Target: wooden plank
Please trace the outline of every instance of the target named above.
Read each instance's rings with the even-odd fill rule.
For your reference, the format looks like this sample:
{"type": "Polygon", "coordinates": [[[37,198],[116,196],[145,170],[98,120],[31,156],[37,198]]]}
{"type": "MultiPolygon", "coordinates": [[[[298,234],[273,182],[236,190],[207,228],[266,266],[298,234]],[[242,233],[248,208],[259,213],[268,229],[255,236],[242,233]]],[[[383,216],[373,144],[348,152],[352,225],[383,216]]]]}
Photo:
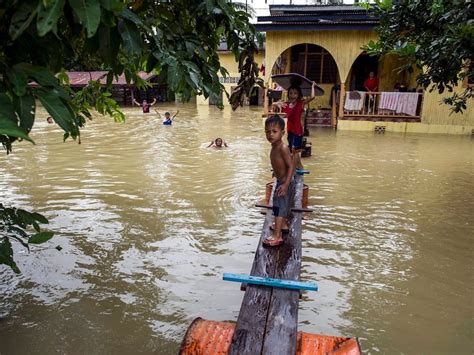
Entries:
{"type": "Polygon", "coordinates": [[[302,290],[317,291],[317,287],[316,283],[312,282],[306,282],[290,280],[262,277],[241,274],[223,273],[223,280],[227,281],[238,282],[244,282],[248,284],[252,284],[272,287],[277,288],[297,290],[302,290]]]}
{"type": "MultiPolygon", "coordinates": [[[[271,287],[254,285],[248,285],[244,295],[232,341],[228,353],[232,355],[249,354],[260,354],[262,349],[265,331],[265,327],[272,289],[271,287]]],[[[268,208],[265,218],[264,223],[252,266],[250,274],[255,276],[268,277],[274,277],[277,260],[278,248],[264,248],[262,243],[264,239],[268,237],[271,232],[269,227],[273,222],[272,210],[268,208]]],[[[276,184],[274,182],[271,196],[273,196],[276,184]]],[[[270,204],[272,204],[272,197],[270,197],[270,204]]]]}
{"type": "MultiPolygon", "coordinates": [[[[229,350],[229,354],[270,354],[274,353],[289,354],[295,354],[296,350],[297,328],[297,319],[299,290],[287,290],[262,286],[248,285],[246,290],[239,314],[235,331],[229,350]]],[[[269,227],[273,220],[272,211],[268,209],[250,275],[265,277],[278,278],[289,280],[299,280],[301,264],[301,213],[294,213],[290,226],[290,236],[284,236],[286,243],[276,248],[264,248],[262,244],[263,239],[270,235],[269,227]]],[[[301,209],[303,190],[303,176],[295,176],[295,208],[301,209]]]]}
{"type": "MultiPolygon", "coordinates": [[[[272,293],[269,311],[267,319],[264,343],[262,354],[296,354],[298,314],[299,292],[280,289],[274,289],[272,293]]],[[[290,225],[290,233],[283,246],[278,256],[278,262],[275,277],[283,279],[296,280],[300,280],[301,262],[301,233],[302,213],[292,214],[292,219],[290,225]]],[[[302,204],[303,186],[303,176],[295,176],[295,194],[294,198],[295,208],[301,208],[302,204]]]]}

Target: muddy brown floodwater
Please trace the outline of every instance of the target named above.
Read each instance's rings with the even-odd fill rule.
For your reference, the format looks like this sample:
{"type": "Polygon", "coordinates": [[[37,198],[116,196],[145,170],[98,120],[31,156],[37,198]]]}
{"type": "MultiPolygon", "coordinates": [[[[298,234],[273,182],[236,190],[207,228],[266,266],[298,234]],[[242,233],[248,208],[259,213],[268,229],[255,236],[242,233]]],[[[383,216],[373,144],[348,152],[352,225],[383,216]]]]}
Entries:
{"type": "MultiPolygon", "coordinates": [[[[236,320],[243,295],[238,284],[221,281],[223,272],[249,273],[263,221],[259,211],[251,207],[265,195],[265,184],[270,181],[269,146],[265,139],[260,109],[217,110],[213,108],[184,105],[172,126],[164,126],[155,117],[142,115],[138,109],[126,109],[127,123],[118,125],[105,118],[96,119],[83,130],[82,145],[62,141],[62,133],[41,116],[33,131],[36,147],[25,142],[15,145],[12,155],[0,154],[0,202],[44,213],[51,221],[49,228],[57,233],[48,244],[34,248],[30,254],[16,245],[15,258],[23,273],[19,276],[0,266],[0,354],[176,354],[187,327],[196,316],[212,320],[236,320]],[[228,149],[205,148],[213,138],[222,137],[230,144],[228,149]]],[[[303,223],[303,265],[301,279],[317,281],[320,291],[305,293],[299,307],[299,328],[305,332],[359,337],[365,354],[472,354],[474,350],[474,253],[474,141],[471,137],[338,131],[311,128],[312,156],[302,161],[311,173],[304,178],[310,189],[309,205],[316,210],[303,223]]],[[[159,110],[176,110],[175,105],[163,105],[159,110]]]]}

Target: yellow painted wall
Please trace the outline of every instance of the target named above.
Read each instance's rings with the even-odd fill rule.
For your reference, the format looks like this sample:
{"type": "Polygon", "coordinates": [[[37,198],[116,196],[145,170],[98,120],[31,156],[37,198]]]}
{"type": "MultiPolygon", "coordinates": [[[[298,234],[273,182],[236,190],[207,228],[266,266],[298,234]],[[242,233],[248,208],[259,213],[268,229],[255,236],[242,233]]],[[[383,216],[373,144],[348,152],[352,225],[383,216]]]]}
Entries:
{"type": "Polygon", "coordinates": [[[405,84],[408,88],[412,89],[417,87],[416,81],[416,77],[420,70],[414,67],[414,71],[410,74],[408,71],[400,72],[398,68],[400,68],[403,64],[403,63],[398,56],[391,54],[382,57],[379,62],[378,75],[380,84],[379,89],[381,91],[394,91],[394,87],[396,83],[401,83],[405,84]]]}
{"type": "Polygon", "coordinates": [[[381,122],[363,121],[339,120],[337,129],[340,130],[367,131],[374,131],[375,126],[382,126],[386,127],[386,132],[411,133],[447,134],[471,135],[474,126],[462,125],[432,124],[403,122],[387,122],[379,121],[381,122]]]}
{"type": "MultiPolygon", "coordinates": [[[[228,72],[230,77],[240,77],[240,73],[238,71],[238,63],[235,58],[234,54],[230,52],[219,52],[219,59],[222,67],[224,67],[228,72]]],[[[265,52],[261,51],[255,55],[255,60],[259,67],[264,61],[265,56],[265,52]]],[[[203,95],[199,95],[196,99],[197,104],[201,104],[208,105],[208,101],[203,95]]],[[[237,83],[224,83],[225,90],[231,95],[231,88],[237,86],[237,83]]],[[[224,106],[229,105],[228,101],[224,93],[223,98],[223,102],[224,106]]]]}
{"type": "MultiPolygon", "coordinates": [[[[425,124],[436,125],[443,125],[466,126],[469,131],[469,127],[474,130],[474,100],[472,99],[468,101],[467,108],[462,114],[451,114],[450,106],[443,104],[441,101],[443,97],[449,94],[447,93],[439,95],[437,91],[431,92],[425,91],[423,104],[421,121],[425,124]]],[[[462,92],[462,87],[458,87],[455,91],[462,92]]]]}
{"type": "MultiPolygon", "coordinates": [[[[371,31],[368,30],[364,31],[271,31],[267,32],[266,43],[266,59],[267,67],[271,68],[280,54],[287,49],[295,45],[307,43],[314,44],[322,47],[328,51],[333,57],[337,65],[341,82],[345,82],[354,61],[362,52],[361,47],[367,43],[371,39],[376,40],[376,35],[371,31]]],[[[269,70],[266,74],[266,82],[269,78],[271,73],[269,70]]]]}

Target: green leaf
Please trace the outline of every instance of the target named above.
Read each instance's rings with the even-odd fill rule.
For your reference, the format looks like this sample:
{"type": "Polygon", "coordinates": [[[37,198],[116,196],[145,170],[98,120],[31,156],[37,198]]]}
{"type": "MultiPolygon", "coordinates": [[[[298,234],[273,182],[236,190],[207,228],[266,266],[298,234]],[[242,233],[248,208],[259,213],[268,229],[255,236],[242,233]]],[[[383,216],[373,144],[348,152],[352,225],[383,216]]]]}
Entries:
{"type": "Polygon", "coordinates": [[[11,233],[15,233],[13,234],[18,235],[26,239],[27,237],[28,239],[28,234],[22,229],[15,226],[10,225],[9,227],[8,225],[8,232],[11,233]]]}
{"type": "Polygon", "coordinates": [[[17,121],[17,118],[15,114],[12,102],[9,96],[8,96],[4,93],[0,93],[0,117],[3,117],[15,123],[16,125],[17,121]]]}
{"type": "Polygon", "coordinates": [[[140,34],[137,28],[134,24],[124,20],[120,20],[118,24],[118,29],[120,34],[122,38],[124,51],[128,54],[138,54],[141,52],[142,46],[141,47],[142,42],[140,36],[140,34]]]}
{"type": "Polygon", "coordinates": [[[121,11],[125,5],[123,2],[116,0],[101,0],[100,2],[103,8],[104,8],[107,10],[117,12],[121,11]]]}
{"type": "Polygon", "coordinates": [[[6,135],[12,137],[23,138],[21,139],[27,140],[34,144],[35,144],[33,140],[28,136],[28,132],[23,128],[18,126],[16,122],[14,122],[11,120],[6,118],[0,114],[0,135],[6,135]]]}
{"type": "Polygon", "coordinates": [[[175,60],[171,62],[170,63],[168,67],[167,77],[171,90],[175,91],[178,87],[179,82],[178,73],[178,68],[177,63],[175,60]]]}
{"type": "Polygon", "coordinates": [[[37,23],[37,30],[39,36],[43,36],[53,29],[56,25],[60,16],[62,15],[64,6],[65,4],[65,0],[50,0],[46,6],[44,1],[41,1],[39,7],[37,23]]]}
{"type": "Polygon", "coordinates": [[[32,217],[37,221],[44,224],[48,224],[49,222],[47,218],[40,214],[36,212],[34,212],[33,214],[32,212],[32,217]]]}
{"type": "Polygon", "coordinates": [[[37,232],[39,233],[41,230],[38,223],[35,221],[34,221],[31,223],[36,231],[37,232]]]}
{"type": "Polygon", "coordinates": [[[129,9],[128,8],[124,8],[122,12],[120,13],[120,17],[121,17],[130,21],[136,24],[137,25],[143,25],[142,20],[134,13],[129,9]]]}
{"type": "Polygon", "coordinates": [[[58,93],[55,89],[49,90],[45,90],[39,89],[34,91],[41,103],[59,126],[66,132],[71,134],[74,138],[79,132],[75,126],[75,121],[73,116],[72,116],[67,104],[60,98],[58,93]]]}
{"type": "Polygon", "coordinates": [[[52,238],[54,234],[53,232],[49,232],[45,231],[46,232],[40,232],[35,234],[28,239],[28,243],[31,244],[40,244],[45,242],[52,238]]]}
{"type": "Polygon", "coordinates": [[[15,40],[27,29],[31,22],[37,14],[38,8],[35,4],[31,3],[23,3],[19,8],[13,15],[11,21],[9,29],[9,33],[12,39],[15,40]]]}
{"type": "MultiPolygon", "coordinates": [[[[9,238],[12,238],[16,240],[23,246],[28,249],[28,251],[30,250],[29,245],[23,240],[19,237],[15,235],[9,235],[9,238]]],[[[19,230],[21,230],[20,228],[19,230]]]]}
{"type": "Polygon", "coordinates": [[[75,13],[78,17],[82,25],[86,28],[88,38],[92,37],[96,32],[100,22],[101,12],[100,3],[95,0],[68,0],[70,5],[75,13]]]}
{"type": "Polygon", "coordinates": [[[30,132],[32,127],[34,123],[35,113],[35,97],[31,94],[20,96],[14,96],[13,101],[14,106],[19,118],[19,123],[20,127],[24,128],[28,132],[30,132]]]}
{"type": "Polygon", "coordinates": [[[26,225],[31,224],[32,224],[35,220],[30,212],[27,211],[22,209],[17,209],[17,214],[18,216],[26,225]]]}
{"type": "Polygon", "coordinates": [[[21,68],[16,65],[14,66],[13,66],[11,70],[7,72],[7,76],[9,80],[13,87],[13,91],[17,96],[21,96],[25,94],[26,92],[28,82],[27,81],[27,74],[21,68]]]}
{"type": "Polygon", "coordinates": [[[15,262],[13,259],[13,250],[11,246],[11,244],[8,238],[3,236],[3,240],[0,244],[0,264],[4,264],[10,266],[13,271],[19,275],[20,271],[15,262]]]}
{"type": "Polygon", "coordinates": [[[101,25],[99,29],[99,41],[100,43],[99,52],[105,63],[111,65],[116,61],[119,49],[120,43],[120,37],[116,29],[117,28],[110,28],[106,26],[101,25]]]}
{"type": "Polygon", "coordinates": [[[59,87],[58,79],[54,76],[52,72],[44,67],[34,66],[28,63],[20,63],[14,66],[24,72],[31,78],[38,82],[42,86],[48,86],[59,87]]]}

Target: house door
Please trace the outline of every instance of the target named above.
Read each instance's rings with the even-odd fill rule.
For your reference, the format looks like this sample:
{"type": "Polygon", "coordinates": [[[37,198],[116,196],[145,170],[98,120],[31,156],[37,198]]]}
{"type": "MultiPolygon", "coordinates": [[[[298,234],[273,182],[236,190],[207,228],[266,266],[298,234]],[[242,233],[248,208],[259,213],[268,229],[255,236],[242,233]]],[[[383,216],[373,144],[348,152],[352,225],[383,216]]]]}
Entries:
{"type": "Polygon", "coordinates": [[[368,78],[370,72],[373,71],[377,77],[378,75],[378,63],[379,57],[373,57],[366,54],[361,54],[355,61],[353,65],[352,65],[350,82],[349,83],[349,90],[351,91],[356,90],[361,91],[365,91],[364,85],[364,81],[368,78]]]}

